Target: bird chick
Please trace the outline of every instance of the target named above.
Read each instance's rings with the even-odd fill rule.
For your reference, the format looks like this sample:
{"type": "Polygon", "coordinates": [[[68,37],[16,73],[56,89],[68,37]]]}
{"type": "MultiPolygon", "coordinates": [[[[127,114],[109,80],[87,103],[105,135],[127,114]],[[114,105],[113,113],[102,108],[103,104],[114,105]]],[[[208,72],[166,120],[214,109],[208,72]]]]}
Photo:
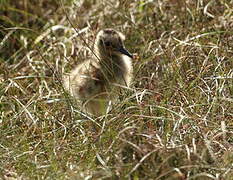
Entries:
{"type": "Polygon", "coordinates": [[[123,34],[115,30],[111,29],[105,29],[100,31],[97,35],[94,47],[94,54],[92,59],[85,60],[85,61],[77,66],[69,75],[64,78],[64,86],[67,91],[73,96],[78,99],[82,102],[82,108],[84,111],[92,114],[98,116],[106,113],[108,106],[110,101],[114,100],[116,97],[115,95],[120,86],[130,86],[132,78],[132,73],[133,69],[131,61],[133,57],[125,48],[123,42],[125,38],[123,34]]]}

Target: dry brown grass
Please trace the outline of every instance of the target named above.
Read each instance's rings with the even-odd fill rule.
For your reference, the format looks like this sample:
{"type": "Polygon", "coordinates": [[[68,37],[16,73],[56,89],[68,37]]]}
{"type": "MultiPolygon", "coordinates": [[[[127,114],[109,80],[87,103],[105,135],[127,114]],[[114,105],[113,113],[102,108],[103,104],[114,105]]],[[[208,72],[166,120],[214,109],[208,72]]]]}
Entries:
{"type": "Polygon", "coordinates": [[[50,0],[37,2],[22,0],[15,3],[8,1],[1,1],[0,22],[0,34],[1,38],[0,45],[0,175],[2,179],[113,179],[156,179],[160,180],[193,179],[197,180],[214,179],[231,180],[233,173],[233,71],[232,48],[233,30],[233,2],[229,0],[217,0],[213,1],[201,0],[113,1],[105,0],[101,1],[87,0],[61,3],[50,0]],[[108,115],[95,119],[82,113],[73,98],[64,91],[61,81],[63,72],[69,72],[74,66],[90,56],[96,32],[107,27],[114,28],[124,33],[128,38],[126,45],[130,51],[138,54],[140,58],[134,62],[134,84],[132,89],[123,91],[113,109],[108,115]]]}

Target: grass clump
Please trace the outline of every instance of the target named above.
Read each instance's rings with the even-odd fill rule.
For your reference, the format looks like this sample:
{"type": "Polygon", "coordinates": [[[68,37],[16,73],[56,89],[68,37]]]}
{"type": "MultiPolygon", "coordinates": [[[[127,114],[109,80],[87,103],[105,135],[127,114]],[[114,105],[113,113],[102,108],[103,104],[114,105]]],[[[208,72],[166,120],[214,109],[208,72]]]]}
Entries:
{"type": "Polygon", "coordinates": [[[191,0],[185,1],[94,1],[90,0],[62,2],[49,1],[31,2],[21,0],[16,2],[2,1],[1,11],[0,44],[0,177],[4,179],[14,178],[19,179],[157,179],[161,180],[184,179],[222,179],[231,180],[233,175],[232,166],[233,122],[232,104],[233,86],[232,33],[233,17],[231,8],[233,2],[224,0],[210,1],[191,0]],[[69,71],[77,64],[90,57],[95,35],[99,30],[107,27],[111,27],[123,32],[127,37],[126,45],[130,51],[138,54],[140,58],[134,61],[134,83],[131,89],[123,91],[113,109],[108,115],[98,118],[90,117],[82,113],[74,100],[64,90],[62,86],[62,74],[69,71]]]}

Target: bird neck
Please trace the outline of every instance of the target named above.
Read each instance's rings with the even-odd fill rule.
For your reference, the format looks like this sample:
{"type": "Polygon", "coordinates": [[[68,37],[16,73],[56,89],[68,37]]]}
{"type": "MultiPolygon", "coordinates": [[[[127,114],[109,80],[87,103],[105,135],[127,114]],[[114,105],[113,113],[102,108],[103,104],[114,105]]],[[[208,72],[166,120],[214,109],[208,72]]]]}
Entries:
{"type": "Polygon", "coordinates": [[[122,64],[122,56],[118,55],[116,55],[110,54],[112,55],[108,55],[100,56],[99,62],[103,69],[105,69],[113,71],[119,69],[117,68],[121,68],[122,64]]]}
{"type": "Polygon", "coordinates": [[[115,83],[119,81],[119,79],[122,79],[124,75],[125,71],[124,61],[123,60],[121,55],[110,55],[108,56],[104,55],[106,56],[101,56],[100,59],[99,64],[100,62],[100,66],[106,78],[109,82],[111,82],[115,83]]]}

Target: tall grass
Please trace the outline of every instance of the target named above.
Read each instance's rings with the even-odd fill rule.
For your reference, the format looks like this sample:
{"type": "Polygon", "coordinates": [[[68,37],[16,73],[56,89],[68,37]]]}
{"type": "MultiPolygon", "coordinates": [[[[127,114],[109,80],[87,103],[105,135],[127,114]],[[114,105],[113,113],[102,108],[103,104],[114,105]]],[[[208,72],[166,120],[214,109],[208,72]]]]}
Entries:
{"type": "Polygon", "coordinates": [[[111,1],[107,0],[99,1],[90,0],[61,2],[49,0],[45,1],[32,1],[20,0],[16,2],[10,1],[1,1],[0,15],[0,113],[0,178],[5,179],[156,179],[162,180],[191,179],[199,180],[212,179],[232,180],[233,172],[233,137],[233,62],[232,58],[233,18],[233,2],[228,0],[205,1],[201,0],[144,1],[111,1]],[[105,116],[97,118],[86,115],[81,112],[75,100],[66,93],[62,86],[62,74],[68,72],[82,61],[92,56],[91,50],[97,31],[107,27],[115,28],[126,35],[126,45],[130,52],[139,54],[139,59],[134,59],[134,83],[131,89],[122,91],[119,98],[111,112],[105,116]]]}

